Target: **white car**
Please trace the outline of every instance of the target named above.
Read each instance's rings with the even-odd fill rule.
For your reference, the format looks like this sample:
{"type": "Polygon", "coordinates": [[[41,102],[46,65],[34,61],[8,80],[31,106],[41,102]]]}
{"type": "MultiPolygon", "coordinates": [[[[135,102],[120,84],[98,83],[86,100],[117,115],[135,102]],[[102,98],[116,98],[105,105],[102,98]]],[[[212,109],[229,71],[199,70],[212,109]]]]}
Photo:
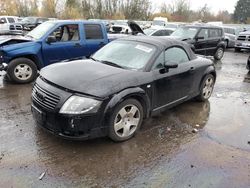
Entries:
{"type": "Polygon", "coordinates": [[[169,36],[173,33],[175,29],[169,28],[165,28],[159,27],[161,28],[150,27],[152,28],[146,29],[145,28],[144,33],[149,36],[169,36]]]}
{"type": "Polygon", "coordinates": [[[19,18],[14,16],[0,16],[0,34],[21,34],[23,33],[23,29],[21,24],[18,24],[19,20],[19,18]]]}
{"type": "Polygon", "coordinates": [[[117,22],[116,20],[112,26],[111,25],[110,32],[113,33],[120,33],[127,34],[131,34],[132,32],[129,26],[128,27],[128,23],[127,22],[129,21],[123,20],[117,20],[117,22]]]}

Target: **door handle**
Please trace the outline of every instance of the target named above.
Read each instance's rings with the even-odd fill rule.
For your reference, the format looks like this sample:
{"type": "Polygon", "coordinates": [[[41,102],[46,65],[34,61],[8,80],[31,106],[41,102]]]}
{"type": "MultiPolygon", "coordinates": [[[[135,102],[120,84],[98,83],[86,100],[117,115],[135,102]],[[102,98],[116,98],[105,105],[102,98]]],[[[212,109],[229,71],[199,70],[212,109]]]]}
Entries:
{"type": "Polygon", "coordinates": [[[191,67],[189,70],[190,73],[194,73],[195,69],[194,67],[191,67]]]}

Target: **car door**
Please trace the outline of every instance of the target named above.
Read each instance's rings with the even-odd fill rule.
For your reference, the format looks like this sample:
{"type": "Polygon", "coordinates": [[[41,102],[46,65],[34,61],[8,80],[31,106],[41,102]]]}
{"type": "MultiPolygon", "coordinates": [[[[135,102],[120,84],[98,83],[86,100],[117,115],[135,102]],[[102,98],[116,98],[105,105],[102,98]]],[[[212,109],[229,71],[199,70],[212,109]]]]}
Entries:
{"type": "Polygon", "coordinates": [[[46,42],[46,38],[45,40],[42,47],[43,53],[43,57],[48,64],[70,59],[75,59],[80,58],[86,55],[85,53],[85,49],[86,47],[81,39],[81,36],[79,30],[79,25],[77,24],[65,24],[67,25],[62,25],[55,29],[49,36],[51,36],[55,37],[56,41],[51,43],[46,42]]]}
{"type": "Polygon", "coordinates": [[[158,58],[153,67],[153,72],[155,80],[154,83],[154,90],[153,105],[154,111],[166,107],[171,106],[171,105],[182,101],[188,98],[190,92],[193,84],[194,75],[193,77],[194,68],[185,50],[181,47],[172,47],[163,52],[158,58]],[[169,69],[166,73],[162,74],[159,70],[163,68],[164,61],[167,64],[178,64],[178,68],[169,69]]]}
{"type": "Polygon", "coordinates": [[[197,34],[195,38],[195,42],[194,45],[195,49],[195,53],[203,55],[206,55],[206,51],[208,47],[208,42],[207,44],[208,36],[208,29],[206,28],[202,28],[197,34]]]}
{"type": "Polygon", "coordinates": [[[222,41],[222,30],[215,28],[209,28],[208,31],[209,37],[208,35],[208,39],[207,46],[208,44],[206,55],[212,55],[212,57],[215,53],[217,49],[218,44],[222,41]]]}
{"type": "Polygon", "coordinates": [[[86,41],[87,49],[88,56],[92,55],[94,53],[106,44],[108,43],[107,39],[104,35],[104,31],[100,24],[84,24],[84,33],[86,41]]]}

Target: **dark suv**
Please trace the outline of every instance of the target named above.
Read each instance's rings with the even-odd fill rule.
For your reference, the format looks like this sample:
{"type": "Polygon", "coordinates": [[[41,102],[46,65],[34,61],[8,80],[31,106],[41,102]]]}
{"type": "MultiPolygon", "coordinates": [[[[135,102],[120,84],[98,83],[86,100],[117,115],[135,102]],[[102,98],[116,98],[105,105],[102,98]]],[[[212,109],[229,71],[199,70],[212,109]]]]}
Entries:
{"type": "Polygon", "coordinates": [[[177,29],[176,31],[172,33],[170,37],[173,38],[184,41],[190,44],[193,51],[197,54],[199,54],[207,56],[212,56],[217,60],[218,60],[222,59],[226,47],[224,31],[221,27],[206,25],[191,25],[189,26],[187,25],[177,29]]]}

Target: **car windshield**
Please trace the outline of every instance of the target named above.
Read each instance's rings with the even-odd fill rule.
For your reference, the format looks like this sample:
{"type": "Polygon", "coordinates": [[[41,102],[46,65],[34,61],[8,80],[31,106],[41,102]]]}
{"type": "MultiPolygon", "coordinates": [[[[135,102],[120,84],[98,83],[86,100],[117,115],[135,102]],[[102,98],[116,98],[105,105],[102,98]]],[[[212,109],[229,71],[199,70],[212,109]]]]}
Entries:
{"type": "Polygon", "coordinates": [[[190,38],[190,39],[194,38],[198,31],[198,28],[186,27],[182,27],[184,28],[179,28],[171,34],[171,36],[183,38],[190,38]]]}
{"type": "Polygon", "coordinates": [[[27,17],[23,19],[22,19],[21,23],[34,23],[36,20],[36,18],[32,17],[27,17]]]}
{"type": "Polygon", "coordinates": [[[110,43],[95,53],[92,58],[97,61],[108,64],[114,66],[123,68],[127,69],[131,69],[138,70],[143,69],[148,62],[151,58],[154,53],[155,53],[156,49],[153,45],[151,45],[139,42],[127,41],[115,41],[110,43]]]}
{"type": "Polygon", "coordinates": [[[46,22],[42,24],[37,27],[26,35],[26,36],[36,39],[41,39],[44,35],[50,31],[53,26],[54,28],[55,23],[50,22],[46,22]]]}
{"type": "Polygon", "coordinates": [[[157,30],[155,29],[151,29],[153,28],[149,29],[145,29],[144,32],[146,35],[150,35],[157,30]]]}

